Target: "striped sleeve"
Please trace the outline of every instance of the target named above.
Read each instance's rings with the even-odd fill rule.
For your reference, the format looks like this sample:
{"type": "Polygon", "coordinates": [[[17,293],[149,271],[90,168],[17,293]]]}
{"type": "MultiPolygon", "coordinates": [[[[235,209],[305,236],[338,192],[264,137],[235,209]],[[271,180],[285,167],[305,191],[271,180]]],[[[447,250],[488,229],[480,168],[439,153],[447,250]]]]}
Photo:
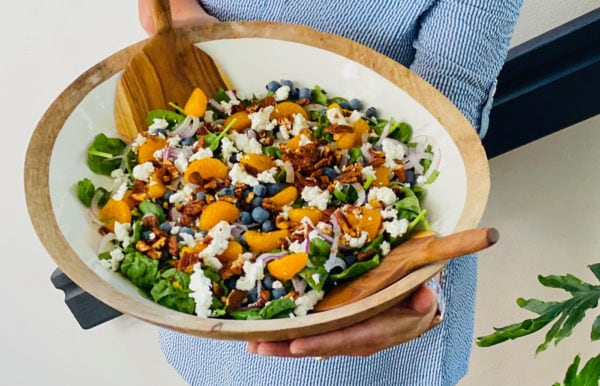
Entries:
{"type": "Polygon", "coordinates": [[[465,115],[483,138],[487,130],[490,111],[497,78],[505,59],[512,34],[523,0],[442,0],[437,2],[423,15],[418,38],[415,43],[416,54],[410,68],[445,94],[465,115]]]}

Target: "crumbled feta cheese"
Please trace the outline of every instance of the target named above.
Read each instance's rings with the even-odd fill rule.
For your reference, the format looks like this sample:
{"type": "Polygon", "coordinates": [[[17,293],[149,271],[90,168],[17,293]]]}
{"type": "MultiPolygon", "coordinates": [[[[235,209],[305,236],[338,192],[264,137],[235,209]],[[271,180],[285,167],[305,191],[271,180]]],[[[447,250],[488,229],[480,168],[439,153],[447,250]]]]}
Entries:
{"type": "Polygon", "coordinates": [[[227,137],[225,137],[221,139],[221,150],[222,158],[228,162],[233,154],[238,152],[237,148],[234,145],[233,141],[232,141],[227,137]]]}
{"type": "Polygon", "coordinates": [[[190,162],[194,160],[200,159],[211,158],[213,157],[213,151],[209,148],[201,148],[189,158],[190,162]]]}
{"type": "Polygon", "coordinates": [[[296,136],[296,135],[300,134],[301,131],[309,128],[309,125],[303,114],[299,113],[295,113],[297,114],[293,114],[292,135],[296,136]]]}
{"type": "Polygon", "coordinates": [[[117,247],[109,252],[110,257],[110,263],[108,266],[111,270],[116,272],[118,270],[120,263],[124,260],[125,256],[121,248],[117,247]]]}
{"type": "Polygon", "coordinates": [[[146,137],[138,133],[137,135],[132,142],[131,147],[133,150],[137,150],[137,148],[141,145],[146,142],[146,137]]]}
{"type": "Polygon", "coordinates": [[[426,183],[427,179],[428,178],[423,175],[419,175],[416,180],[416,184],[420,185],[424,185],[426,183]]]}
{"type": "Polygon", "coordinates": [[[290,252],[297,253],[302,253],[306,252],[307,244],[308,240],[306,239],[302,241],[294,241],[289,245],[288,249],[290,252]]]}
{"type": "Polygon", "coordinates": [[[312,206],[316,207],[321,210],[325,210],[330,198],[330,194],[328,190],[322,190],[317,186],[310,187],[306,187],[302,190],[301,197],[304,201],[306,201],[308,206],[312,206]]]}
{"type": "Polygon", "coordinates": [[[279,288],[283,288],[283,285],[281,281],[277,280],[275,280],[274,282],[273,280],[272,287],[274,289],[279,288]]]}
{"type": "Polygon", "coordinates": [[[343,125],[348,125],[348,121],[347,120],[344,116],[341,110],[337,108],[331,108],[326,111],[326,115],[328,119],[332,124],[343,125]]]}
{"type": "Polygon", "coordinates": [[[222,264],[217,256],[223,253],[227,248],[229,244],[229,240],[231,237],[231,225],[226,221],[221,221],[210,229],[207,236],[212,240],[207,247],[200,252],[199,256],[203,261],[205,265],[217,271],[222,268],[222,264]]]}
{"type": "Polygon", "coordinates": [[[368,238],[368,234],[366,231],[362,231],[359,237],[352,237],[348,234],[344,234],[344,239],[346,246],[350,247],[351,248],[361,248],[366,242],[368,238]]]}
{"type": "Polygon", "coordinates": [[[390,243],[387,241],[383,241],[380,245],[379,247],[383,256],[384,256],[390,253],[391,247],[390,243]]]}
{"type": "Polygon", "coordinates": [[[239,134],[241,133],[234,132],[231,136],[238,150],[242,151],[244,153],[262,154],[262,146],[255,138],[251,138],[244,134],[239,134]]]}
{"type": "Polygon", "coordinates": [[[277,168],[273,168],[269,169],[262,172],[257,175],[257,180],[262,183],[276,183],[275,176],[277,173],[277,168]]]}
{"type": "Polygon", "coordinates": [[[268,106],[258,111],[250,114],[248,116],[251,121],[251,129],[258,131],[256,132],[267,131],[271,131],[277,124],[276,120],[269,121],[270,116],[274,109],[274,106],[268,106]]]}
{"type": "Polygon", "coordinates": [[[153,158],[157,160],[161,160],[163,157],[163,155],[165,150],[163,149],[157,149],[153,154],[153,158]]]}
{"type": "Polygon", "coordinates": [[[114,190],[117,187],[123,184],[128,182],[128,177],[127,177],[122,169],[118,168],[113,170],[110,175],[113,180],[113,185],[112,189],[114,190]]]}
{"type": "Polygon", "coordinates": [[[228,174],[231,180],[231,184],[234,186],[239,183],[242,183],[252,187],[259,184],[259,180],[255,177],[247,173],[238,163],[233,165],[228,174]]]}
{"type": "Polygon", "coordinates": [[[193,267],[193,272],[190,276],[189,288],[192,292],[188,295],[195,300],[195,314],[202,317],[208,317],[212,315],[210,308],[212,304],[212,289],[211,291],[212,284],[211,280],[205,276],[204,272],[201,267],[200,263],[196,263],[193,267]]]}
{"type": "Polygon", "coordinates": [[[373,166],[362,167],[361,173],[362,181],[366,181],[370,178],[374,178],[376,177],[375,172],[373,166]]]}
{"type": "Polygon", "coordinates": [[[264,268],[262,262],[258,261],[253,263],[250,261],[244,261],[243,267],[244,275],[239,278],[236,283],[236,288],[240,290],[247,291],[253,288],[258,280],[262,280],[264,276],[264,268]]]}
{"type": "Polygon", "coordinates": [[[214,112],[211,110],[206,110],[204,116],[204,122],[209,123],[215,122],[214,121],[214,112]]]}
{"type": "Polygon", "coordinates": [[[385,155],[385,166],[392,169],[397,165],[397,161],[402,161],[405,154],[405,145],[398,141],[390,138],[384,138],[381,143],[382,147],[382,150],[385,155]]]}
{"type": "Polygon", "coordinates": [[[114,231],[116,239],[120,242],[123,248],[128,247],[131,240],[130,231],[131,233],[131,223],[121,223],[115,220],[114,227],[114,231]]]}
{"type": "Polygon", "coordinates": [[[163,130],[167,128],[169,124],[167,120],[163,118],[154,118],[152,124],[148,127],[148,131],[158,130],[159,129],[163,129],[163,130]]]}
{"type": "Polygon", "coordinates": [[[380,210],[381,215],[383,219],[394,219],[398,217],[398,213],[395,207],[393,206],[389,206],[385,208],[380,210]]]}
{"type": "Polygon", "coordinates": [[[220,105],[223,109],[227,115],[231,115],[233,106],[241,104],[240,103],[240,101],[236,99],[233,99],[228,102],[224,101],[220,101],[220,105]]]}
{"type": "Polygon", "coordinates": [[[148,181],[154,169],[152,162],[147,162],[140,164],[136,165],[133,169],[133,177],[136,179],[144,181],[148,181]]]}
{"type": "Polygon", "coordinates": [[[303,133],[300,137],[299,146],[304,146],[309,144],[313,142],[305,135],[303,133]]]}
{"type": "Polygon", "coordinates": [[[295,301],[296,306],[293,313],[297,316],[302,316],[307,315],[308,311],[312,310],[317,303],[323,298],[324,292],[320,291],[312,290],[297,298],[295,301]]]}
{"type": "Polygon", "coordinates": [[[347,120],[348,120],[348,123],[351,127],[355,123],[361,119],[362,119],[363,115],[360,111],[354,110],[353,110],[347,120]]]}
{"type": "Polygon", "coordinates": [[[279,102],[287,99],[291,90],[289,86],[285,85],[283,85],[276,90],[274,96],[276,101],[279,102]]]}
{"type": "Polygon", "coordinates": [[[181,141],[181,138],[178,136],[169,136],[167,140],[168,145],[171,147],[177,147],[181,141]]]}
{"type": "Polygon", "coordinates": [[[125,182],[123,182],[115,192],[112,196],[113,200],[118,201],[122,200],[128,188],[128,184],[125,182]]]}
{"type": "Polygon", "coordinates": [[[196,245],[196,241],[194,236],[190,234],[183,232],[178,235],[181,237],[182,241],[183,244],[191,248],[192,248],[196,245]]]}
{"type": "Polygon", "coordinates": [[[179,172],[180,173],[185,173],[185,172],[189,165],[187,158],[183,152],[179,152],[174,162],[174,165],[179,172]]]}
{"type": "Polygon", "coordinates": [[[191,184],[185,184],[182,189],[172,194],[169,198],[169,202],[176,205],[181,204],[186,204],[193,199],[192,193],[193,193],[195,189],[195,185],[191,184]]]}
{"type": "Polygon", "coordinates": [[[392,189],[387,187],[374,187],[369,189],[369,192],[367,200],[370,201],[374,200],[382,202],[385,206],[389,206],[393,204],[397,201],[397,197],[392,189]]]}
{"type": "Polygon", "coordinates": [[[384,230],[393,238],[401,236],[407,231],[409,223],[407,219],[395,219],[391,221],[384,221],[383,224],[384,230]]]}

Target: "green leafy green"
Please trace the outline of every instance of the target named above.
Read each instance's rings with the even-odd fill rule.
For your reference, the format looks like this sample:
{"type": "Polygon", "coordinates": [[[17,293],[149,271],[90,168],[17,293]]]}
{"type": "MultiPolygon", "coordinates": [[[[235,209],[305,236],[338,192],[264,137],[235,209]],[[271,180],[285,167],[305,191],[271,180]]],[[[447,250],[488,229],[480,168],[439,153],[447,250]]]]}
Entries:
{"type": "Polygon", "coordinates": [[[152,125],[155,119],[165,119],[169,124],[169,128],[177,124],[182,123],[185,119],[185,115],[170,110],[162,109],[157,109],[149,112],[147,116],[147,122],[148,126],[152,125]]]}
{"type": "Polygon", "coordinates": [[[390,128],[389,137],[400,141],[404,143],[408,143],[412,137],[413,130],[411,125],[405,122],[393,122],[390,128]]]}
{"type": "Polygon", "coordinates": [[[279,317],[283,317],[288,316],[289,312],[292,312],[295,307],[295,302],[291,299],[286,297],[283,297],[273,300],[268,303],[260,310],[259,314],[262,319],[271,319],[279,317]]]}
{"type": "Polygon", "coordinates": [[[148,200],[144,200],[137,206],[143,215],[150,214],[155,215],[159,222],[159,223],[163,223],[166,219],[166,215],[164,211],[161,206],[148,200]]]}
{"type": "Polygon", "coordinates": [[[355,203],[358,198],[358,193],[353,185],[349,184],[340,184],[333,192],[334,197],[341,202],[348,203],[355,203]]]}
{"type": "Polygon", "coordinates": [[[125,276],[129,278],[132,283],[139,288],[146,290],[151,290],[158,275],[158,260],[153,260],[138,251],[126,254],[124,259],[121,263],[120,270],[125,276]]]}
{"type": "Polygon", "coordinates": [[[371,259],[362,261],[358,261],[351,265],[343,271],[337,274],[330,275],[330,278],[335,281],[342,280],[347,280],[361,275],[369,271],[379,265],[380,261],[379,254],[375,254],[371,259]]]}
{"type": "Polygon", "coordinates": [[[329,104],[327,94],[320,86],[316,85],[315,85],[311,92],[311,100],[319,104],[325,105],[327,106],[329,104]]]}
{"type": "Polygon", "coordinates": [[[119,138],[108,138],[105,134],[101,133],[95,137],[91,146],[89,147],[87,157],[87,163],[89,167],[94,173],[110,176],[112,171],[120,167],[122,155],[127,145],[119,138]]]}
{"type": "Polygon", "coordinates": [[[307,267],[302,270],[298,275],[303,278],[311,288],[318,291],[322,290],[326,282],[328,277],[328,273],[326,269],[322,266],[315,267],[307,267]],[[319,280],[315,280],[316,277],[319,280]]]}
{"type": "Polygon", "coordinates": [[[101,187],[96,188],[92,181],[89,178],[85,178],[77,182],[77,196],[80,201],[87,207],[91,207],[93,200],[97,195],[97,206],[100,207],[104,206],[110,197],[110,193],[105,189],[101,187]]]}
{"type": "Polygon", "coordinates": [[[319,237],[315,237],[310,240],[309,249],[308,255],[310,260],[313,264],[317,266],[321,266],[325,263],[329,256],[331,248],[330,244],[326,242],[326,241],[319,237]]]}
{"type": "Polygon", "coordinates": [[[195,302],[188,294],[192,292],[188,288],[190,280],[190,274],[171,268],[161,274],[161,279],[154,285],[150,291],[150,293],[154,301],[169,308],[177,310],[186,313],[193,314],[195,309],[195,302]]]}

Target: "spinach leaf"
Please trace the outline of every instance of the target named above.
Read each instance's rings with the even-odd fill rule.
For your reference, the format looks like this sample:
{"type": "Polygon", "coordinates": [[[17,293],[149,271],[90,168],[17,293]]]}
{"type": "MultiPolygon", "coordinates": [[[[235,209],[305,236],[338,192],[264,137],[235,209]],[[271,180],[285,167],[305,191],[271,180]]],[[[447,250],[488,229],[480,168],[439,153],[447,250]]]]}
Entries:
{"type": "Polygon", "coordinates": [[[150,290],[153,286],[158,275],[158,260],[153,260],[138,251],[126,254],[126,255],[120,266],[120,270],[135,286],[144,290],[150,290]]]}
{"type": "Polygon", "coordinates": [[[362,151],[360,147],[354,147],[348,150],[349,159],[348,157],[348,163],[356,163],[360,159],[363,157],[362,151]]]}
{"type": "Polygon", "coordinates": [[[161,109],[157,109],[149,112],[147,116],[147,122],[148,126],[152,125],[155,119],[165,119],[169,124],[169,128],[171,128],[177,124],[181,123],[185,120],[185,116],[176,112],[169,110],[161,109]]]}
{"type": "Polygon", "coordinates": [[[327,93],[319,86],[317,85],[316,84],[311,92],[311,100],[315,102],[316,103],[321,104],[326,106],[329,104],[328,101],[327,93]]]}
{"type": "Polygon", "coordinates": [[[144,200],[137,206],[143,215],[152,214],[156,216],[160,224],[167,220],[166,219],[166,215],[164,211],[161,206],[148,200],[144,200]]]}
{"type": "Polygon", "coordinates": [[[331,247],[326,241],[319,237],[315,237],[310,240],[309,249],[308,255],[311,262],[316,266],[322,266],[327,260],[330,253],[331,247]]]}
{"type": "Polygon", "coordinates": [[[282,297],[277,299],[273,300],[268,303],[260,310],[259,314],[262,319],[272,319],[278,317],[287,317],[289,313],[295,308],[295,303],[291,298],[282,297]]]}
{"type": "Polygon", "coordinates": [[[413,131],[412,126],[405,122],[396,122],[392,124],[390,130],[389,137],[400,141],[404,143],[408,143],[412,137],[413,131]]]}
{"type": "Polygon", "coordinates": [[[378,254],[375,254],[371,259],[362,261],[358,261],[351,265],[343,271],[337,274],[330,275],[330,278],[335,281],[342,280],[347,280],[361,275],[369,271],[379,265],[380,261],[380,258],[378,254]]]}
{"type": "Polygon", "coordinates": [[[153,300],[157,303],[172,309],[189,314],[193,314],[195,309],[195,303],[193,298],[189,297],[190,290],[188,288],[190,279],[190,275],[172,268],[163,273],[160,280],[154,285],[150,291],[153,300]]]}
{"type": "Polygon", "coordinates": [[[322,266],[316,267],[307,267],[302,270],[298,275],[303,278],[311,288],[318,291],[322,290],[326,282],[328,277],[328,273],[326,269],[322,266]],[[316,277],[319,280],[315,280],[316,277]]]}
{"type": "Polygon", "coordinates": [[[261,315],[260,314],[260,309],[258,308],[249,308],[251,309],[241,310],[231,310],[227,312],[229,316],[230,316],[234,319],[239,320],[258,320],[263,319],[261,315]]]}
{"type": "Polygon", "coordinates": [[[85,178],[77,182],[77,196],[80,201],[87,207],[91,207],[94,197],[98,196],[97,199],[97,206],[100,207],[104,206],[110,197],[110,193],[105,189],[101,187],[96,188],[91,180],[85,178]]]}
{"type": "Polygon", "coordinates": [[[87,157],[87,163],[90,169],[95,173],[110,176],[112,171],[120,167],[121,159],[126,145],[120,138],[110,138],[101,133],[95,137],[91,146],[89,147],[87,157]]]}

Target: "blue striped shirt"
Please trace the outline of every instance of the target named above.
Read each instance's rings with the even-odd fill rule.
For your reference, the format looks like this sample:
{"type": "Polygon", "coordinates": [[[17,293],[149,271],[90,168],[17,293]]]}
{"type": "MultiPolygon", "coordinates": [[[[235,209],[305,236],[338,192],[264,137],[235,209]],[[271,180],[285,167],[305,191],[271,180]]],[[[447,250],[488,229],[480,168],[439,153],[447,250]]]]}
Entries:
{"type": "MultiPolygon", "coordinates": [[[[386,0],[361,1],[327,0],[201,0],[204,9],[222,21],[239,20],[280,21],[306,25],[321,31],[338,34],[369,46],[408,67],[444,93],[465,115],[481,135],[485,134],[496,78],[503,64],[522,0],[386,0]]],[[[300,359],[261,357],[246,353],[244,342],[220,341],[194,337],[163,329],[159,333],[162,348],[168,361],[190,384],[197,385],[426,385],[455,385],[467,371],[472,342],[477,270],[476,256],[470,255],[450,262],[443,272],[443,289],[446,305],[446,312],[442,323],[419,338],[399,346],[385,350],[366,358],[336,357],[326,361],[317,361],[311,358],[300,359]]]]}

